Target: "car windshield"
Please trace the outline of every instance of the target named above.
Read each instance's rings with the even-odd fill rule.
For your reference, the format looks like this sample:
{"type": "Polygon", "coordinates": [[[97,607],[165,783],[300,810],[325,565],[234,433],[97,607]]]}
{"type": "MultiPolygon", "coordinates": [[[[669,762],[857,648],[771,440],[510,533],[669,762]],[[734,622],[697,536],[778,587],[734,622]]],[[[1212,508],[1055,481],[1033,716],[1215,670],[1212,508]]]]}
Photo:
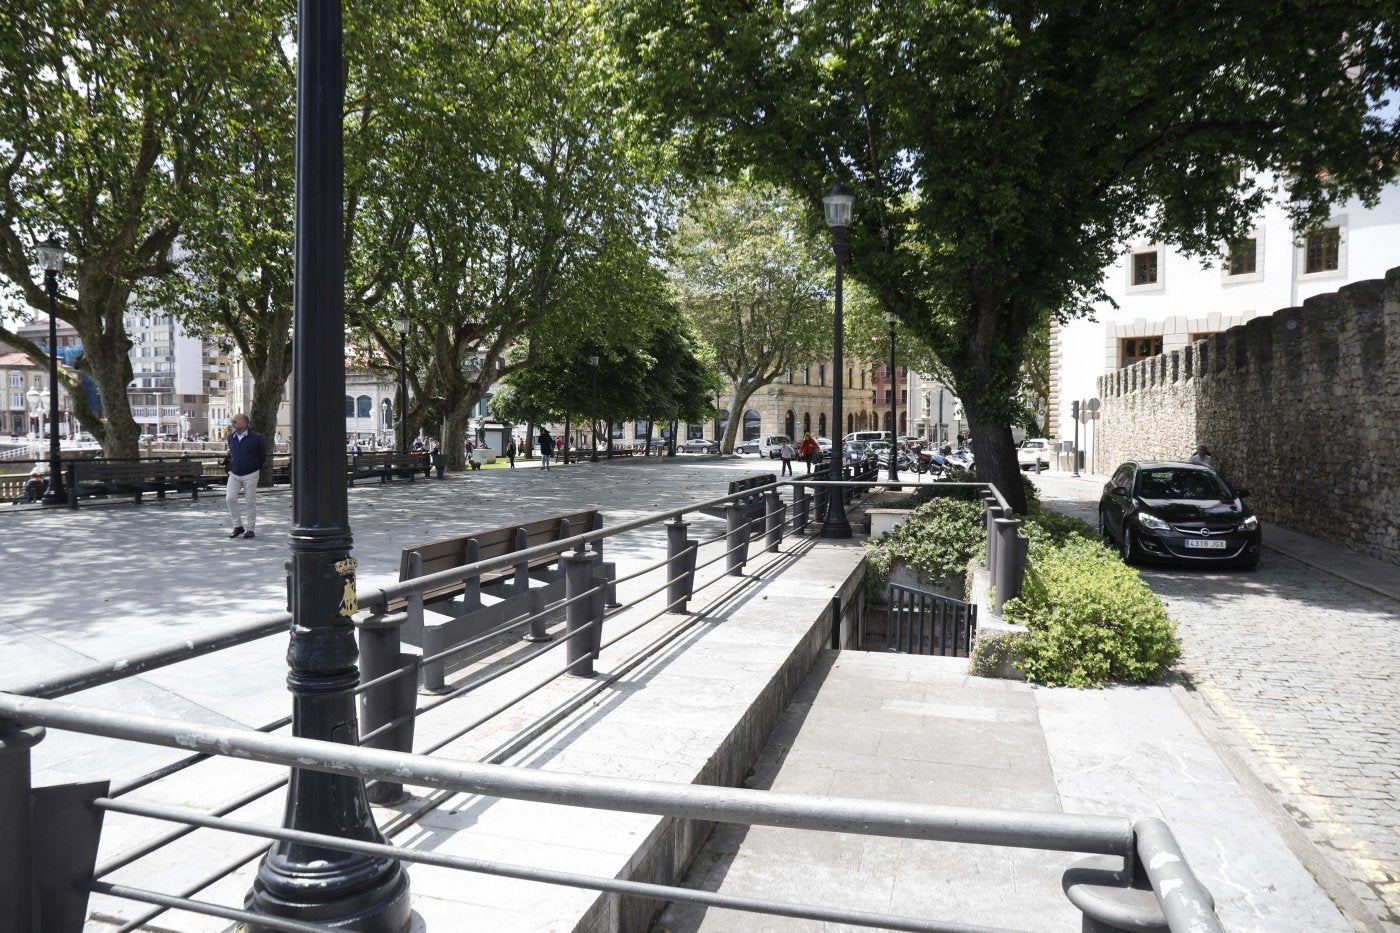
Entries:
{"type": "Polygon", "coordinates": [[[1173,468],[1159,468],[1140,471],[1137,482],[1138,493],[1142,498],[1178,500],[1217,500],[1234,499],[1233,493],[1219,476],[1210,471],[1173,468]]]}

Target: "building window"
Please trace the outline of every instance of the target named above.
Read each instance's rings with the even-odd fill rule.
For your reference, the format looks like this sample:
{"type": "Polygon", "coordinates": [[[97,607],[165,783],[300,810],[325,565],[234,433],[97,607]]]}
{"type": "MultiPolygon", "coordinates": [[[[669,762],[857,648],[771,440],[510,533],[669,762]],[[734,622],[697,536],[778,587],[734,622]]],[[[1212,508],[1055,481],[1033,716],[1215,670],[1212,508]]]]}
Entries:
{"type": "Polygon", "coordinates": [[[358,396],[356,401],[357,407],[357,416],[363,418],[368,418],[372,417],[373,405],[372,399],[367,395],[358,396]]]}
{"type": "Polygon", "coordinates": [[[885,404],[889,404],[893,402],[893,389],[887,388],[885,391],[885,396],[884,400],[885,404]]]}
{"type": "Polygon", "coordinates": [[[1237,242],[1231,246],[1229,261],[1229,276],[1251,275],[1257,272],[1257,240],[1249,238],[1237,242]]]}
{"type": "Polygon", "coordinates": [[[819,414],[818,427],[818,436],[826,436],[827,432],[827,417],[825,413],[819,414]]]}
{"type": "Polygon", "coordinates": [[[18,372],[11,372],[9,375],[9,384],[11,388],[22,388],[23,382],[22,374],[18,372]]]}
{"type": "Polygon", "coordinates": [[[1122,340],[1122,365],[1126,366],[1150,357],[1162,354],[1163,350],[1163,339],[1160,335],[1155,337],[1129,338],[1122,340]]]}
{"type": "Polygon", "coordinates": [[[900,404],[907,405],[908,401],[908,389],[900,389],[900,404]]]}
{"type": "Polygon", "coordinates": [[[1158,255],[1155,250],[1150,252],[1134,253],[1132,257],[1132,285],[1137,286],[1154,284],[1158,283],[1158,255]]]}
{"type": "Polygon", "coordinates": [[[818,368],[818,386],[826,386],[825,377],[825,364],[820,364],[818,368]]]}
{"type": "Polygon", "coordinates": [[[786,371],[786,384],[794,384],[794,373],[792,368],[788,368],[786,371]]]}
{"type": "Polygon", "coordinates": [[[1307,235],[1305,247],[1305,273],[1309,274],[1328,271],[1337,271],[1340,267],[1340,228],[1333,226],[1307,235]]]}
{"type": "Polygon", "coordinates": [[[646,439],[649,429],[649,423],[645,421],[638,421],[634,423],[634,439],[646,439]]]}
{"type": "Polygon", "coordinates": [[[755,410],[750,409],[744,413],[742,426],[743,440],[753,440],[758,438],[761,433],[761,415],[755,410]]]}
{"type": "Polygon", "coordinates": [[[354,417],[355,411],[354,404],[354,400],[352,396],[346,395],[344,398],[345,418],[350,418],[354,417]]]}

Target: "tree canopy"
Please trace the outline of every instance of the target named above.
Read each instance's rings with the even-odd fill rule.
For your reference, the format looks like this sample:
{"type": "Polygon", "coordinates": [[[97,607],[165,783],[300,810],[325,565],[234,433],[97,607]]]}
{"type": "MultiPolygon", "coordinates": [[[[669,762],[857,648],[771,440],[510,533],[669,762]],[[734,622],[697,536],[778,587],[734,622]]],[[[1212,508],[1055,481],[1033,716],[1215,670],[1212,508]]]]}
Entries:
{"type": "MultiPolygon", "coordinates": [[[[715,185],[693,198],[669,245],[672,275],[682,308],[701,338],[712,348],[717,369],[734,390],[734,411],[742,411],[753,393],[788,370],[803,367],[821,358],[831,348],[833,319],[828,299],[833,267],[828,255],[803,219],[801,205],[771,186],[738,183],[715,185]]],[[[741,419],[731,418],[721,443],[723,451],[731,452],[741,419]]]]}
{"type": "Polygon", "coordinates": [[[806,198],[814,224],[821,194],[838,179],[857,195],[848,271],[945,361],[970,423],[979,470],[1024,509],[1009,427],[1016,420],[1026,340],[1048,308],[1062,320],[1082,313],[1099,297],[1101,273],[1129,238],[1151,237],[1199,254],[1215,254],[1244,231],[1269,197],[1283,197],[1299,226],[1316,222],[1345,197],[1373,198],[1395,172],[1400,126],[1374,113],[1391,88],[1400,86],[1396,0],[1320,7],[1295,0],[1186,6],[1176,3],[982,3],[965,0],[855,5],[832,0],[795,4],[780,0],[606,0],[618,52],[629,67],[639,130],[670,149],[694,175],[746,173],[806,198]]]}

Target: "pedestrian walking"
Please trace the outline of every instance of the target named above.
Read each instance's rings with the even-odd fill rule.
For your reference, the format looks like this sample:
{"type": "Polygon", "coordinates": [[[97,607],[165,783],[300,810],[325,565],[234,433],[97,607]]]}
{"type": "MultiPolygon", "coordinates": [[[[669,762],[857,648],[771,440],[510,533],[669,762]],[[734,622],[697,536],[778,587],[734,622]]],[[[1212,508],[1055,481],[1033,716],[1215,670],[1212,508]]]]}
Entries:
{"type": "Polygon", "coordinates": [[[816,441],[811,436],[810,432],[806,432],[803,440],[799,446],[798,453],[805,462],[808,476],[812,473],[813,462],[814,458],[819,455],[820,447],[816,441]]]}
{"type": "Polygon", "coordinates": [[[515,459],[517,452],[517,446],[515,438],[513,436],[508,443],[506,450],[506,455],[509,462],[509,467],[513,469],[515,466],[515,459]]]}
{"type": "Polygon", "coordinates": [[[266,459],[266,449],[263,437],[250,429],[247,415],[239,412],[231,420],[231,431],[228,438],[228,455],[226,461],[228,472],[226,499],[233,527],[230,538],[254,538],[256,522],[256,490],[259,474],[266,459]],[[243,524],[240,497],[244,500],[248,514],[247,526],[243,524]]]}
{"type": "Polygon", "coordinates": [[[782,462],[782,466],[780,475],[793,475],[792,462],[794,455],[794,451],[793,446],[790,440],[785,440],[780,449],[780,455],[782,462]]]}
{"type": "Polygon", "coordinates": [[[550,461],[554,451],[554,444],[553,439],[549,433],[542,427],[539,433],[539,441],[542,464],[542,469],[546,470],[550,470],[550,461]]]}

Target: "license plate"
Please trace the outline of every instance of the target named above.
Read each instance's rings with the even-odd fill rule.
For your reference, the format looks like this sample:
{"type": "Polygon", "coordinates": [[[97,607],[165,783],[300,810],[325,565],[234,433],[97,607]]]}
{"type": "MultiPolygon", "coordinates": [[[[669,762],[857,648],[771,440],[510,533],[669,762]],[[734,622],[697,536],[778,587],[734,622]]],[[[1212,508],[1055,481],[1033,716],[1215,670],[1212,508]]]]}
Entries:
{"type": "Polygon", "coordinates": [[[1226,549],[1227,545],[1226,541],[1222,539],[1188,539],[1184,542],[1187,549],[1200,549],[1221,550],[1226,549]]]}

